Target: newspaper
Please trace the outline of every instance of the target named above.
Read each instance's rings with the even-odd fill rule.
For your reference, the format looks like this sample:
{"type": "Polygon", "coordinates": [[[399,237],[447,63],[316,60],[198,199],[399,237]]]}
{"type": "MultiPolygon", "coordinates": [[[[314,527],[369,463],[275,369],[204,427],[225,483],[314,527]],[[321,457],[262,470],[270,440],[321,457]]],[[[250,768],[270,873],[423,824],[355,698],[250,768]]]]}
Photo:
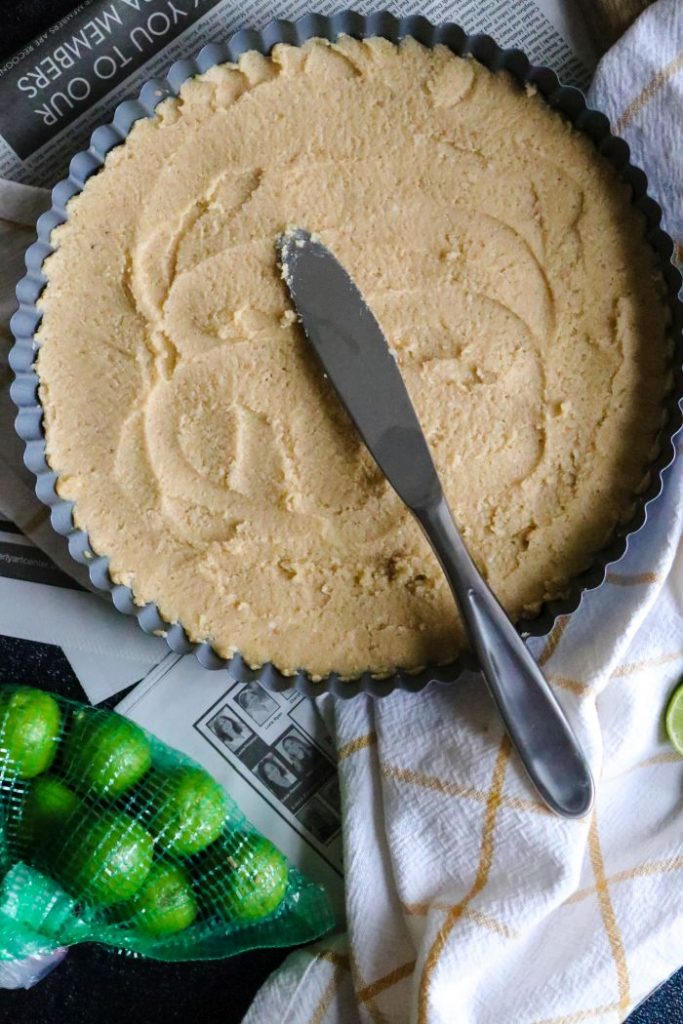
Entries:
{"type": "Polygon", "coordinates": [[[171,656],[117,706],[117,710],[202,763],[224,786],[255,825],[284,851],[300,868],[325,885],[333,900],[340,924],[343,916],[341,809],[334,747],[314,703],[296,692],[270,693],[257,683],[241,683],[220,672],[206,672],[194,659],[171,656]]]}
{"type": "MultiPolygon", "coordinates": [[[[66,171],[70,154],[87,144],[89,133],[108,116],[117,102],[134,92],[145,79],[164,72],[171,61],[197,51],[205,42],[224,37],[244,24],[259,27],[274,16],[295,17],[307,8],[296,0],[277,3],[252,0],[239,4],[222,0],[90,0],[0,67],[0,176],[37,185],[49,185],[66,171]]],[[[421,13],[436,21],[457,19],[467,30],[489,32],[502,44],[520,46],[537,62],[553,65],[565,79],[580,85],[588,84],[590,54],[588,45],[577,29],[578,15],[559,0],[487,0],[432,0],[421,5],[421,13]]],[[[340,5],[323,0],[315,6],[318,13],[333,13],[340,5]]],[[[415,6],[396,2],[389,7],[397,13],[409,13],[415,6]]],[[[356,3],[359,12],[373,10],[375,4],[356,3]]]]}
{"type": "Polygon", "coordinates": [[[4,635],[61,646],[92,703],[101,702],[145,678],[151,669],[167,655],[168,649],[162,640],[145,636],[136,624],[122,617],[54,563],[47,554],[21,533],[15,524],[5,519],[0,512],[0,630],[4,635]]]}
{"type": "MultiPolygon", "coordinates": [[[[88,0],[0,67],[0,355],[0,633],[62,646],[91,701],[98,702],[142,679],[120,706],[121,711],[195,758],[225,784],[249,818],[299,865],[328,886],[341,913],[341,850],[339,801],[332,744],[314,705],[295,693],[269,694],[258,685],[234,682],[226,672],[207,672],[192,658],[170,654],[161,640],[143,635],[135,621],[118,614],[103,596],[93,593],[86,572],[70,559],[64,539],[52,532],[47,511],[33,494],[33,479],[22,464],[22,446],[13,430],[14,410],[8,395],[10,375],[6,357],[11,341],[8,327],[23,251],[32,239],[36,216],[50,205],[46,188],[65,174],[71,154],[86,146],[93,128],[110,119],[116,104],[137,92],[145,79],[165,72],[172,61],[195,54],[207,42],[225,38],[242,26],[262,27],[273,17],[295,18],[308,9],[300,0],[231,2],[227,0],[88,0]]],[[[401,1],[387,6],[398,16],[418,12],[435,21],[457,21],[469,32],[487,32],[503,45],[522,47],[534,62],[553,66],[565,82],[585,88],[595,64],[595,56],[574,0],[427,0],[419,7],[401,1]]],[[[315,11],[331,15],[343,5],[320,0],[315,11]]],[[[354,7],[363,14],[376,9],[373,3],[359,2],[354,7]]]]}

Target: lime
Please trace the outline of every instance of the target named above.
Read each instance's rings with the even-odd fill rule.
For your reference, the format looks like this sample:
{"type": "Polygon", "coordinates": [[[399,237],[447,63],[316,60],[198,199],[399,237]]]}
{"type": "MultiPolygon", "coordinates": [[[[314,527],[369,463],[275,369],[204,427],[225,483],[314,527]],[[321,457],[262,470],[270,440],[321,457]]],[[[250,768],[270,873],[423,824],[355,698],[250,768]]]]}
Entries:
{"type": "Polygon", "coordinates": [[[221,786],[203,769],[190,765],[184,765],[167,771],[156,771],[150,778],[144,796],[149,796],[151,816],[147,824],[159,845],[168,852],[178,856],[187,856],[200,852],[221,834],[227,811],[226,796],[221,786]]]}
{"type": "Polygon", "coordinates": [[[133,923],[148,934],[159,937],[169,935],[185,929],[191,925],[197,916],[197,907],[188,874],[181,866],[170,863],[154,863],[144,883],[131,900],[121,906],[118,915],[119,919],[132,919],[133,923]]]}
{"type": "Polygon", "coordinates": [[[672,745],[679,754],[683,755],[683,682],[676,687],[670,698],[666,709],[665,718],[665,725],[667,734],[672,745]]]}
{"type": "Polygon", "coordinates": [[[46,775],[36,779],[31,785],[24,803],[19,833],[22,845],[27,853],[36,853],[47,846],[59,836],[63,836],[63,830],[68,820],[82,805],[76,794],[55,777],[46,775]]]}
{"type": "Polygon", "coordinates": [[[54,867],[64,885],[73,895],[104,906],[127,900],[135,894],[147,877],[152,863],[153,840],[149,833],[131,817],[123,813],[107,811],[96,813],[88,810],[75,826],[53,860],[54,867]]]}
{"type": "Polygon", "coordinates": [[[8,687],[0,690],[0,770],[6,761],[22,777],[31,778],[46,770],[50,765],[56,753],[61,721],[59,706],[52,696],[40,690],[28,687],[8,687]]]}
{"type": "Polygon", "coordinates": [[[288,880],[288,866],[284,857],[270,841],[257,833],[241,832],[230,836],[207,854],[210,869],[208,878],[207,893],[215,909],[228,918],[251,923],[273,913],[284,898],[288,880]]]}
{"type": "Polygon", "coordinates": [[[139,727],[116,713],[86,709],[81,709],[74,713],[64,749],[63,764],[67,778],[76,787],[85,791],[90,789],[100,798],[115,799],[137,782],[148,770],[151,764],[151,749],[148,739],[139,727]]]}

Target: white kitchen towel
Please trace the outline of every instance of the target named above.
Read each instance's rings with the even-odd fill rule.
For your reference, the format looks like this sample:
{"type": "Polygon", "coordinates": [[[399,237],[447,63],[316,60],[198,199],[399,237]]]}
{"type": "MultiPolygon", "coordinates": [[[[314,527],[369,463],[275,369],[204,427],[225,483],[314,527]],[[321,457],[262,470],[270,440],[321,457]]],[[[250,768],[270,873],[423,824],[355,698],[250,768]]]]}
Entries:
{"type": "MultiPolygon", "coordinates": [[[[331,1024],[335,1022],[390,1024],[616,1024],[683,960],[683,761],[666,742],[661,719],[668,696],[683,672],[683,548],[679,545],[683,514],[683,467],[680,460],[667,474],[665,494],[651,506],[649,520],[600,590],[587,595],[577,613],[558,622],[549,638],[534,649],[589,754],[598,785],[596,810],[586,821],[563,821],[544,811],[525,780],[478,678],[472,676],[452,687],[435,686],[417,695],[398,693],[386,699],[320,700],[337,736],[343,802],[348,932],[293,954],[259,992],[244,1024],[331,1024]]],[[[633,160],[648,169],[652,192],[661,199],[670,232],[683,241],[683,7],[678,0],[658,0],[601,62],[590,95],[632,145],[633,160]]]]}

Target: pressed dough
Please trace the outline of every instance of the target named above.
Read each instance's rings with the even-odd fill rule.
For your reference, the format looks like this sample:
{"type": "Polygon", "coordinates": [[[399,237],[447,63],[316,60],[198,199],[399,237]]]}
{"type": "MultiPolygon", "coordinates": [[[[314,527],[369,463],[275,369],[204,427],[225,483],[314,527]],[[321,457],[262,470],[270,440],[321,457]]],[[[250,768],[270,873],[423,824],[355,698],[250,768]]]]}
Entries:
{"type": "Polygon", "coordinates": [[[52,234],[56,251],[47,262],[38,363],[49,463],[60,474],[59,494],[75,502],[75,523],[89,533],[94,552],[109,555],[112,578],[132,587],[137,602],[155,601],[167,621],[180,621],[193,640],[209,640],[223,656],[239,650],[251,665],[271,660],[283,671],[355,674],[450,660],[466,643],[451,594],[419,529],[365,451],[314,360],[293,313],[276,261],[275,238],[291,225],[314,231],[347,267],[379,320],[399,363],[466,542],[503,604],[514,618],[565,591],[629,512],[655,443],[666,385],[666,308],[653,254],[643,240],[644,225],[609,165],[559,116],[508,78],[440,48],[342,38],[337,45],[277,46],[269,60],[253,52],[194,79],[133,130],[69,206],[67,222],[52,234]]]}

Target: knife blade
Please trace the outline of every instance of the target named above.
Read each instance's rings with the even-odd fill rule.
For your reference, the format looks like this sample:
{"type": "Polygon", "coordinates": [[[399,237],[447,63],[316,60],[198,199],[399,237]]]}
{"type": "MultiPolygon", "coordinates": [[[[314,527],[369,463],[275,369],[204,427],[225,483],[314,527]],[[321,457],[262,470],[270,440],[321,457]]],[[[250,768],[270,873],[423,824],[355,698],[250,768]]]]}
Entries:
{"type": "Polygon", "coordinates": [[[395,358],[378,323],[349,274],[325,246],[302,229],[296,229],[281,236],[279,243],[280,260],[284,279],[307,337],[340,399],[378,465],[403,501],[413,510],[427,507],[440,497],[441,487],[429,449],[395,358]]]}

